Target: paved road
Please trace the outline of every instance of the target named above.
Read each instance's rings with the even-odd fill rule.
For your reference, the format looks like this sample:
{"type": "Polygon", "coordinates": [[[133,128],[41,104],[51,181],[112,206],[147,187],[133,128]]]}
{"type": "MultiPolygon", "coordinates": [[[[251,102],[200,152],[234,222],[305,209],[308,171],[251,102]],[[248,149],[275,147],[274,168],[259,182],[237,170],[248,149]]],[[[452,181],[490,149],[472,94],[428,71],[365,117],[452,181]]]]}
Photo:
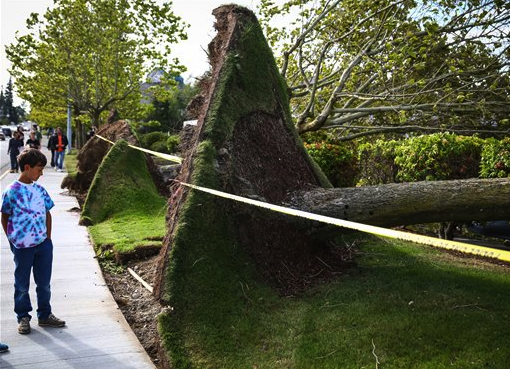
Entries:
{"type": "MultiPolygon", "coordinates": [[[[0,368],[33,369],[51,368],[56,369],[147,369],[155,368],[121,313],[106,286],[92,249],[86,228],[78,225],[79,213],[70,210],[78,206],[75,198],[64,194],[59,185],[66,173],[57,173],[48,167],[39,182],[48,190],[56,205],[52,212],[53,219],[54,263],[52,283],[52,305],[55,315],[67,321],[67,327],[58,329],[37,327],[36,319],[32,319],[32,333],[27,335],[17,334],[17,325],[13,309],[13,260],[3,231],[0,240],[0,340],[10,346],[10,352],[0,354],[0,368]]],[[[2,189],[9,183],[16,179],[18,175],[7,173],[1,180],[2,189]]],[[[35,305],[33,282],[31,288],[32,303],[35,305]]]]}

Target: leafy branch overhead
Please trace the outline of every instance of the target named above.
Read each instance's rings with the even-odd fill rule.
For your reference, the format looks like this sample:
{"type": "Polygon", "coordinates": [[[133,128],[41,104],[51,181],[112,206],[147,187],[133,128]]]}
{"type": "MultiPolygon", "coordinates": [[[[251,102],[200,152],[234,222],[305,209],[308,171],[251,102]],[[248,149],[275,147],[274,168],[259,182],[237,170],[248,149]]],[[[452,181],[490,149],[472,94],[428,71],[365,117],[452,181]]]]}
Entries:
{"type": "Polygon", "coordinates": [[[50,110],[59,107],[65,107],[69,101],[77,114],[88,114],[96,124],[101,113],[122,103],[139,101],[139,86],[147,72],[157,67],[178,74],[182,69],[176,60],[169,64],[168,57],[172,44],[186,38],[185,27],[180,18],[172,12],[170,2],[161,4],[153,0],[54,0],[54,6],[41,17],[34,12],[27,21],[28,34],[17,36],[16,42],[6,47],[7,56],[12,63],[11,75],[15,78],[20,97],[30,102],[33,107],[50,110]]]}
{"type": "Polygon", "coordinates": [[[300,1],[290,0],[277,7],[272,0],[262,0],[260,10],[268,40],[274,49],[278,49],[280,71],[287,81],[291,96],[291,106],[299,133],[334,128],[339,137],[347,138],[358,132],[381,132],[381,127],[392,128],[401,125],[429,126],[454,131],[458,129],[475,131],[479,129],[490,130],[493,135],[508,133],[510,106],[509,84],[510,30],[510,3],[499,0],[437,1],[379,0],[344,1],[340,0],[300,1]],[[280,27],[274,25],[281,19],[291,19],[290,26],[280,27]]]}

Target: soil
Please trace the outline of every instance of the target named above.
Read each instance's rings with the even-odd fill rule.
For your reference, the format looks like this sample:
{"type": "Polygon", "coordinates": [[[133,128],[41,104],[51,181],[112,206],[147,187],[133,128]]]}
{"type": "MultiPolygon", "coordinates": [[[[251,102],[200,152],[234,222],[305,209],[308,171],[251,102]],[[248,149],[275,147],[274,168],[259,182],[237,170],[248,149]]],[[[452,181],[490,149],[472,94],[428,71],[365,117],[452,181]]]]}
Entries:
{"type": "MultiPolygon", "coordinates": [[[[163,309],[162,305],[154,298],[151,292],[147,289],[128,272],[127,268],[121,273],[113,273],[103,268],[103,275],[108,286],[115,300],[131,328],[157,368],[161,368],[158,355],[160,347],[160,340],[159,338],[157,316],[163,309]]],[[[126,266],[130,268],[152,287],[154,284],[156,267],[157,263],[157,255],[143,260],[131,260],[126,266]]]]}

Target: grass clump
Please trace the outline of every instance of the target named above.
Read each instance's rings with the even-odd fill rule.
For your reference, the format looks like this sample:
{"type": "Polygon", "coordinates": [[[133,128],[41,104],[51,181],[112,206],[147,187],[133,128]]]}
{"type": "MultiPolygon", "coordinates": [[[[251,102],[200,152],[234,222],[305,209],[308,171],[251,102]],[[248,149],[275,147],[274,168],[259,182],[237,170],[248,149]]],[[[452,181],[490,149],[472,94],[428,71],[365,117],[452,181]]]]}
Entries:
{"type": "Polygon", "coordinates": [[[112,148],[104,159],[97,172],[91,185],[84,204],[81,219],[91,224],[89,230],[95,245],[99,248],[111,248],[116,252],[125,253],[133,251],[137,247],[157,244],[153,239],[162,239],[166,231],[165,223],[166,205],[166,199],[159,194],[148,171],[144,154],[129,147],[126,141],[118,141],[112,148]]]}
{"type": "Polygon", "coordinates": [[[77,170],[77,159],[78,151],[75,149],[71,149],[71,151],[70,152],[65,154],[64,158],[64,162],[67,173],[68,176],[73,178],[76,176],[77,170]]]}

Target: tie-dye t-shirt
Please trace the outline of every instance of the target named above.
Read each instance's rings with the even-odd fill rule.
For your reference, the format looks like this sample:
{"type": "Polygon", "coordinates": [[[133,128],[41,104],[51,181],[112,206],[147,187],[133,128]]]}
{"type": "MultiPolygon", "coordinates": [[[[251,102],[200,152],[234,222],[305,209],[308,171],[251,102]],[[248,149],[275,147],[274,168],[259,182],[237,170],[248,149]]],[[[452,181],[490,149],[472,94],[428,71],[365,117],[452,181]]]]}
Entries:
{"type": "Polygon", "coordinates": [[[8,220],[7,229],[7,237],[12,244],[17,248],[27,248],[37,246],[47,238],[46,218],[46,214],[54,205],[54,203],[45,189],[36,183],[26,184],[16,181],[5,189],[2,195],[2,201],[1,212],[10,215],[8,220]]]}

